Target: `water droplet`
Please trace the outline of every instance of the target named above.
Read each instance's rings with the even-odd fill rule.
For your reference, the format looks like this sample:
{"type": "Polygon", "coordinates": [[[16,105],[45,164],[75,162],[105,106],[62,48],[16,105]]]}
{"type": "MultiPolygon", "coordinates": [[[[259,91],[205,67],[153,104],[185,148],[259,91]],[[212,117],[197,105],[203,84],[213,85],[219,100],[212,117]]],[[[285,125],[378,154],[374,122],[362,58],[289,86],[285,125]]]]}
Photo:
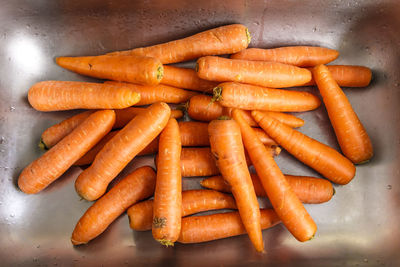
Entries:
{"type": "Polygon", "coordinates": [[[317,30],[317,28],[315,27],[311,30],[314,32],[318,31],[317,30]]]}
{"type": "Polygon", "coordinates": [[[10,217],[14,218],[15,216],[15,214],[10,214],[10,217]]]}
{"type": "Polygon", "coordinates": [[[35,262],[38,262],[40,260],[37,258],[33,258],[34,263],[35,262]]]}
{"type": "Polygon", "coordinates": [[[258,26],[259,25],[261,24],[258,22],[253,22],[253,24],[258,26]]]}
{"type": "Polygon", "coordinates": [[[5,138],[2,136],[0,139],[0,144],[3,144],[5,142],[5,138]]]}
{"type": "Polygon", "coordinates": [[[40,245],[37,245],[36,248],[40,248],[40,245]]]}
{"type": "Polygon", "coordinates": [[[392,189],[392,185],[387,185],[387,189],[390,190],[392,189]]]}
{"type": "Polygon", "coordinates": [[[365,257],[364,262],[368,262],[368,258],[367,260],[365,257]]]}

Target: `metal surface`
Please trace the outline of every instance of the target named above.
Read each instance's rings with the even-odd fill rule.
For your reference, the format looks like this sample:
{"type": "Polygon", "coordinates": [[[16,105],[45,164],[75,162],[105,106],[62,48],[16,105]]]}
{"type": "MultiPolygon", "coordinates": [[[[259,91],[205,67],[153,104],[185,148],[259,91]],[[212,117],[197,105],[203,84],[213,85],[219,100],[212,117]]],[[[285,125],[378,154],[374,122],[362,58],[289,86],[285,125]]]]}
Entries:
{"type": "MultiPolygon", "coordinates": [[[[355,266],[400,266],[400,211],[400,137],[400,34],[400,1],[265,1],[197,1],[43,1],[4,1],[0,2],[0,247],[0,266],[69,265],[175,265],[179,266],[238,265],[355,266]],[[248,26],[253,37],[251,45],[259,47],[306,44],[317,45],[338,49],[341,55],[336,64],[358,64],[372,67],[375,81],[367,88],[344,89],[371,137],[375,148],[375,156],[370,163],[357,167],[357,176],[348,186],[336,186],[337,193],[329,203],[306,206],[319,227],[315,240],[300,244],[281,225],[263,232],[267,253],[262,255],[255,252],[246,236],[195,245],[177,245],[173,248],[163,248],[153,240],[150,232],[134,232],[129,229],[127,215],[123,216],[113,223],[105,233],[85,246],[73,247],[69,239],[76,222],[91,203],[80,200],[73,188],[74,180],[82,170],[72,167],[62,178],[38,195],[25,195],[16,188],[16,179],[23,168],[42,153],[37,146],[41,131],[75,112],[45,113],[34,111],[27,102],[27,91],[33,83],[43,80],[91,80],[59,68],[54,62],[54,57],[62,55],[96,55],[111,51],[158,43],[186,36],[202,30],[230,23],[242,23],[248,26]]],[[[306,121],[303,132],[338,149],[324,106],[315,111],[298,115],[306,121]]],[[[285,173],[318,175],[284,152],[276,160],[285,173]]],[[[199,179],[184,179],[184,189],[197,188],[199,179]]],[[[136,158],[130,167],[153,163],[150,158],[136,158]]],[[[313,87],[306,89],[318,94],[313,87]]]]}

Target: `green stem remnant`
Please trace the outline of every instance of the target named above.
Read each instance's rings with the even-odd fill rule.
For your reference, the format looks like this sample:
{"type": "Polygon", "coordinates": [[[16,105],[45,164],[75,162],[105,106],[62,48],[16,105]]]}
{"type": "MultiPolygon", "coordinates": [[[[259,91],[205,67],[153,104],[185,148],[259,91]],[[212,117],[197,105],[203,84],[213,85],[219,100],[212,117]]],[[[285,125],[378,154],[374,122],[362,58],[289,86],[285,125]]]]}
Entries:
{"type": "Polygon", "coordinates": [[[251,35],[247,27],[246,30],[245,29],[248,44],[250,44],[251,40],[251,35]]]}
{"type": "Polygon", "coordinates": [[[42,139],[41,139],[38,145],[40,149],[44,150],[48,150],[49,149],[46,145],[42,139]]]}
{"type": "Polygon", "coordinates": [[[218,86],[214,88],[213,89],[213,96],[211,101],[213,102],[217,101],[221,101],[222,99],[222,87],[218,86]]]}
{"type": "Polygon", "coordinates": [[[160,81],[162,80],[164,74],[164,70],[162,65],[158,67],[157,70],[157,80],[160,81]]]}
{"type": "Polygon", "coordinates": [[[160,239],[156,241],[160,242],[162,245],[163,245],[167,247],[170,246],[174,246],[174,242],[172,242],[169,240],[164,239],[160,239]]]}

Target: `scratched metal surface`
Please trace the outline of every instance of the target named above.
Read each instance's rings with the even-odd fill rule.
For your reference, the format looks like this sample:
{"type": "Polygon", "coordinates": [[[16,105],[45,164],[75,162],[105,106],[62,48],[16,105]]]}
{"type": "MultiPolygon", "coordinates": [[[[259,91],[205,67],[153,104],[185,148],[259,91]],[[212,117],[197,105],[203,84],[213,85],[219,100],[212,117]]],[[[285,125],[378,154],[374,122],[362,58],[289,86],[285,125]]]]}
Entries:
{"type": "MultiPolygon", "coordinates": [[[[400,196],[400,104],[400,34],[400,1],[255,1],[171,1],[65,1],[2,1],[0,3],[0,260],[0,266],[93,265],[119,266],[124,265],[166,265],[186,266],[223,265],[342,266],[399,266],[400,246],[399,214],[400,196]],[[43,80],[92,80],[58,68],[53,59],[61,55],[95,55],[116,50],[148,45],[180,38],[206,29],[230,23],[242,23],[248,26],[253,37],[251,46],[268,47],[283,45],[318,45],[338,49],[342,55],[335,63],[365,65],[373,69],[374,81],[368,88],[344,89],[371,137],[375,148],[375,156],[369,164],[358,166],[356,178],[347,186],[336,186],[337,193],[330,202],[320,205],[308,205],[307,208],[319,227],[315,240],[303,244],[296,241],[281,225],[263,232],[267,254],[261,255],[255,252],[246,236],[195,245],[177,245],[173,248],[163,248],[153,240],[150,232],[134,232],[129,229],[127,215],[122,216],[102,235],[85,246],[73,247],[69,239],[75,224],[91,203],[80,200],[73,188],[74,180],[82,169],[73,168],[40,194],[32,196],[25,195],[16,188],[16,180],[23,167],[43,153],[37,147],[41,131],[76,112],[41,113],[32,109],[27,102],[27,91],[33,83],[43,80]]],[[[338,149],[324,106],[315,111],[298,115],[306,121],[303,132],[338,149]]],[[[319,176],[284,152],[276,160],[285,173],[319,176]]],[[[151,158],[142,157],[134,160],[130,168],[153,163],[151,158]]],[[[199,179],[183,179],[184,189],[197,188],[199,179]]],[[[316,93],[315,88],[305,88],[316,93]]]]}

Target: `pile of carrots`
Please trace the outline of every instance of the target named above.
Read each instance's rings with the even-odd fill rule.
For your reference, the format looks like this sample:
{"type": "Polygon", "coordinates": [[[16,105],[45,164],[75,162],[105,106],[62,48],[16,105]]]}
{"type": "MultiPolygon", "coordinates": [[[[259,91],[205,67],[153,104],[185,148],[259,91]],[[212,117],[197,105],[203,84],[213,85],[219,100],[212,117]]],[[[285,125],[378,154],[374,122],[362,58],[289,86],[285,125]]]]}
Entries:
{"type": "Polygon", "coordinates": [[[296,239],[302,242],[312,239],[318,228],[303,204],[328,202],[335,192],[331,182],[343,185],[348,183],[355,177],[356,165],[369,161],[373,155],[373,148],[367,133],[340,86],[351,87],[367,86],[371,79],[371,69],[360,66],[324,65],[339,57],[338,51],[326,48],[305,46],[285,47],[272,49],[248,48],[251,38],[247,28],[239,23],[213,29],[182,39],[148,47],[110,53],[105,55],[82,57],[59,57],[56,61],[59,66],[80,74],[107,80],[103,83],[56,81],[41,81],[29,88],[28,99],[33,108],[40,111],[53,111],[77,109],[89,109],[48,128],[42,133],[40,145],[46,152],[22,171],[18,180],[19,189],[28,194],[39,193],[74,165],[90,165],[76,178],[75,187],[77,194],[88,201],[95,201],[78,222],[70,238],[74,245],[85,244],[99,235],[119,216],[127,211],[132,229],[139,231],[152,230],[153,238],[167,247],[177,242],[186,243],[203,242],[247,233],[257,251],[265,251],[261,231],[282,222],[296,239]],[[318,87],[342,152],[340,152],[296,130],[304,124],[303,120],[285,112],[302,112],[314,110],[320,106],[321,100],[314,94],[285,88],[315,85],[318,87]],[[274,159],[283,149],[327,179],[283,174],[274,159]],[[156,154],[156,171],[148,166],[138,168],[107,191],[110,183],[136,156],[156,154]],[[201,185],[208,189],[182,191],[182,177],[212,176],[201,181],[201,185]],[[166,64],[198,59],[195,69],[186,69],[166,64]],[[192,121],[176,121],[184,116],[181,109],[172,109],[168,104],[183,104],[192,121]],[[260,209],[257,197],[268,197],[273,209],[260,209]],[[238,210],[199,216],[189,216],[200,212],[221,209],[238,210]],[[253,166],[256,173],[250,173],[249,166],[253,166]]]}

